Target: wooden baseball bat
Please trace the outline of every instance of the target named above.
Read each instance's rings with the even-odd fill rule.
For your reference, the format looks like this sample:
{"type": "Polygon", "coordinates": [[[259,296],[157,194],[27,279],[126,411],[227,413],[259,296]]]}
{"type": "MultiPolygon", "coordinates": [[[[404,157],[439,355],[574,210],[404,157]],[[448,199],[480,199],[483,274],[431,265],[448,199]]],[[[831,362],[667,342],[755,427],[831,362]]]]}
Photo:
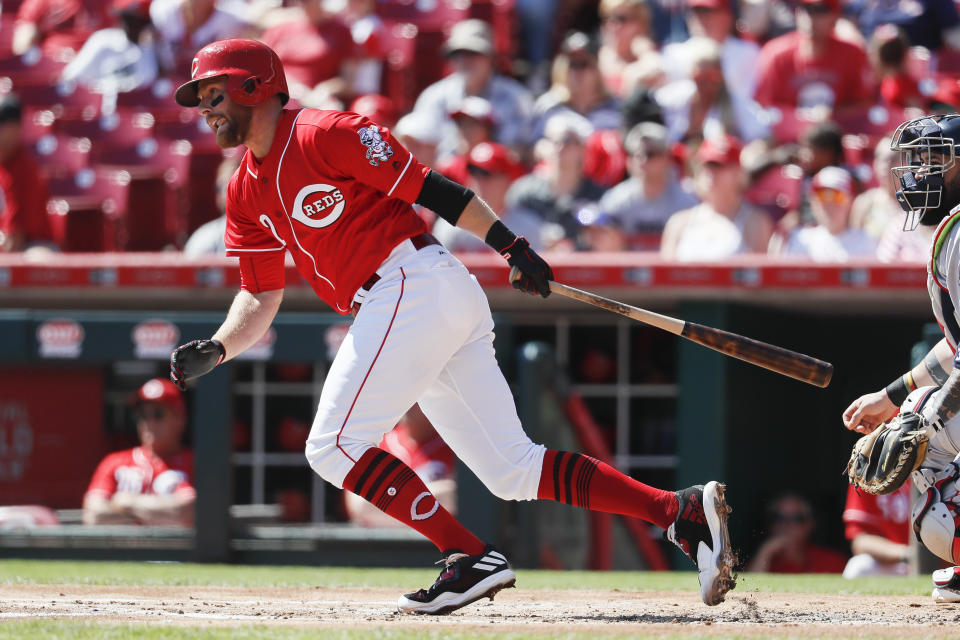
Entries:
{"type": "Polygon", "coordinates": [[[664,330],[730,356],[792,378],[823,388],[829,385],[833,371],[833,364],[806,355],[729,332],[670,317],[632,306],[566,285],[550,281],[551,292],[581,301],[664,330]]]}

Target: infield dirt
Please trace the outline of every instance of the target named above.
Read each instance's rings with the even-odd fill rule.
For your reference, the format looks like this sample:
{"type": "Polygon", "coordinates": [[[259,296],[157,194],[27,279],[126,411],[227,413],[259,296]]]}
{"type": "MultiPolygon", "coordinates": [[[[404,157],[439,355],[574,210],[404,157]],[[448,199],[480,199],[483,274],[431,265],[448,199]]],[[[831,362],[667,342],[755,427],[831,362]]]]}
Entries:
{"type": "Polygon", "coordinates": [[[534,590],[512,589],[501,592],[493,603],[486,599],[446,617],[400,615],[394,610],[398,591],[384,588],[328,588],[145,587],[60,585],[0,585],[0,619],[64,618],[103,623],[138,622],[162,625],[223,626],[256,624],[283,627],[324,628],[452,630],[485,634],[513,632],[548,635],[561,634],[616,636],[736,635],[761,638],[796,637],[895,638],[954,637],[960,627],[960,605],[937,605],[927,596],[867,596],[731,592],[723,605],[704,607],[695,592],[640,592],[616,590],[534,590]]]}

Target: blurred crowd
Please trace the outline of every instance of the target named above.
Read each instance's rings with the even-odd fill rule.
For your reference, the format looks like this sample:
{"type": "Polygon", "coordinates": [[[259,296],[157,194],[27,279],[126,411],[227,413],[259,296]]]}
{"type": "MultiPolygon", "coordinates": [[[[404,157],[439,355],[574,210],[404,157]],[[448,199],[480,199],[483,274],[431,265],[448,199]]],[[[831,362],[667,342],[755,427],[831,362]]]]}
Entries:
{"type": "MultiPolygon", "coordinates": [[[[421,161],[475,190],[539,251],[657,251],[669,261],[719,260],[738,254],[776,254],[829,263],[862,256],[888,262],[925,260],[929,233],[904,233],[889,171],[900,160],[889,151],[889,136],[900,122],[925,112],[954,112],[960,103],[960,16],[951,0],[433,0],[4,0],[0,12],[0,244],[3,251],[188,249],[191,253],[222,252],[222,188],[237,157],[223,157],[196,116],[174,106],[170,90],[187,77],[194,52],[213,40],[237,36],[259,38],[277,51],[285,66],[295,106],[354,110],[389,128],[421,161]],[[144,201],[157,209],[144,214],[144,201]]],[[[484,250],[483,243],[421,210],[439,238],[455,251],[484,250]]]]}

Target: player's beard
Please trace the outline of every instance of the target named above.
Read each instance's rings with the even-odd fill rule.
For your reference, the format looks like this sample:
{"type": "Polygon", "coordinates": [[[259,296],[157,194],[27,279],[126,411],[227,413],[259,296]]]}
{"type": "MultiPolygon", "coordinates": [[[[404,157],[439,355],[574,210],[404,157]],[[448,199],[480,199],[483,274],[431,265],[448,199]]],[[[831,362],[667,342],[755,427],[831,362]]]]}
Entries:
{"type": "Polygon", "coordinates": [[[950,210],[960,204],[960,185],[957,184],[957,177],[950,181],[946,181],[941,191],[940,203],[938,207],[925,209],[921,215],[920,220],[920,224],[926,226],[936,226],[949,214],[950,210]]]}
{"type": "Polygon", "coordinates": [[[225,122],[216,129],[216,143],[222,148],[232,148],[242,144],[247,137],[249,130],[252,117],[252,108],[238,105],[237,104],[230,114],[224,114],[225,122]]]}

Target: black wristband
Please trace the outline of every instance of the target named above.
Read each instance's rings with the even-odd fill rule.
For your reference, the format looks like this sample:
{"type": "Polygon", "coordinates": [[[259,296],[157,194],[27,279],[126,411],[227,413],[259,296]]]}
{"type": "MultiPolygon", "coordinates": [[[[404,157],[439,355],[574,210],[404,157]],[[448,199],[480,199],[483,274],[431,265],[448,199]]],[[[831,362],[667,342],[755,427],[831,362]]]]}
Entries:
{"type": "Polygon", "coordinates": [[[225,347],[223,345],[219,340],[211,339],[210,341],[217,346],[220,354],[219,358],[217,362],[217,365],[221,364],[224,360],[226,355],[225,351],[225,347]]]}
{"type": "Polygon", "coordinates": [[[485,243],[495,249],[498,253],[502,253],[512,245],[517,239],[517,235],[511,231],[499,219],[492,224],[485,237],[485,243]]]}
{"type": "Polygon", "coordinates": [[[887,395],[890,400],[899,407],[904,403],[911,390],[908,386],[904,376],[900,376],[894,381],[889,384],[885,389],[887,395]]]}
{"type": "Polygon", "coordinates": [[[438,172],[431,170],[426,177],[420,192],[415,202],[435,212],[440,217],[455,226],[465,208],[475,195],[473,191],[447,178],[438,172]]]}

